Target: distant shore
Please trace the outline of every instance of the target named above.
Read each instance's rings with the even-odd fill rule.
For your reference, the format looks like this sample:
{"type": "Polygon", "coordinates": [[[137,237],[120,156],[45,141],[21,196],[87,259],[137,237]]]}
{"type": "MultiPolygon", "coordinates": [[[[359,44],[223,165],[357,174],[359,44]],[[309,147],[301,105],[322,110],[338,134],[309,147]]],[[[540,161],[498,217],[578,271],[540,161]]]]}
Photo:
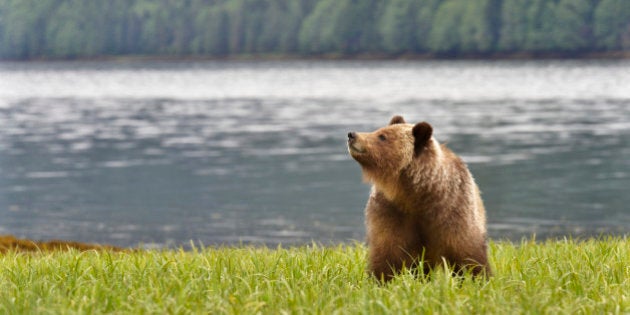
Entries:
{"type": "Polygon", "coordinates": [[[70,58],[50,58],[14,59],[0,59],[0,62],[37,62],[60,61],[103,61],[120,62],[165,61],[273,61],[320,60],[374,61],[413,60],[507,60],[587,60],[608,59],[613,60],[630,59],[630,51],[567,53],[560,52],[540,53],[525,52],[482,54],[460,54],[456,55],[442,54],[356,54],[352,55],[336,54],[303,55],[265,54],[240,54],[220,56],[208,55],[116,55],[82,56],[70,58]]]}

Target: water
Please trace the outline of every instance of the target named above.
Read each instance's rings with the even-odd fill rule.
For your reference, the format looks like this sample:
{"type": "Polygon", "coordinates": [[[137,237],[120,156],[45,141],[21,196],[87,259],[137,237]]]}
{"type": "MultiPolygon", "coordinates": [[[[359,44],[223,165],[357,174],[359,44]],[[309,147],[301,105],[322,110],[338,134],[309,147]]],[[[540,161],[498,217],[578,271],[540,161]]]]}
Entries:
{"type": "Polygon", "coordinates": [[[364,239],[363,209],[370,187],[361,182],[360,168],[347,154],[345,141],[348,130],[369,131],[386,124],[393,114],[403,114],[409,122],[425,120],[433,124],[437,139],[444,141],[467,161],[484,194],[491,237],[517,240],[535,234],[540,238],[570,235],[583,237],[604,234],[627,234],[630,227],[630,61],[579,61],[355,62],[294,62],[74,62],[0,63],[0,233],[36,239],[62,239],[130,246],[187,246],[191,240],[205,244],[263,243],[268,244],[338,243],[364,239]]]}

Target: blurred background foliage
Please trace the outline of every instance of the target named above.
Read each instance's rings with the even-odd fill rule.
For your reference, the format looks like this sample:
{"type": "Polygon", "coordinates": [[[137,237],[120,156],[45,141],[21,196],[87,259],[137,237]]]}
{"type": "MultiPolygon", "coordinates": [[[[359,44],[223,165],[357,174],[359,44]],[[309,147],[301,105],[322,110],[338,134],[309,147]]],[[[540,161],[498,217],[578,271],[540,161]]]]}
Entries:
{"type": "Polygon", "coordinates": [[[630,51],[630,1],[626,0],[306,0],[121,0],[95,1],[70,0],[0,0],[0,59],[68,59],[118,55],[199,56],[222,57],[226,56],[289,55],[308,56],[331,55],[347,56],[372,54],[389,56],[423,54],[442,56],[513,54],[541,54],[556,53],[570,56],[598,52],[630,51]]]}

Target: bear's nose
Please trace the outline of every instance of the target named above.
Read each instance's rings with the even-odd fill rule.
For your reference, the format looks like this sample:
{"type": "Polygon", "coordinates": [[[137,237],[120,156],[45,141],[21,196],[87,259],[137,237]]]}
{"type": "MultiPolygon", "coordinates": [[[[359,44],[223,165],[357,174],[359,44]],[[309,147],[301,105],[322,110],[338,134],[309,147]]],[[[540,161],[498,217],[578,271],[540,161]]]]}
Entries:
{"type": "Polygon", "coordinates": [[[348,135],[348,139],[351,140],[355,139],[356,137],[356,133],[354,132],[349,132],[348,135]]]}

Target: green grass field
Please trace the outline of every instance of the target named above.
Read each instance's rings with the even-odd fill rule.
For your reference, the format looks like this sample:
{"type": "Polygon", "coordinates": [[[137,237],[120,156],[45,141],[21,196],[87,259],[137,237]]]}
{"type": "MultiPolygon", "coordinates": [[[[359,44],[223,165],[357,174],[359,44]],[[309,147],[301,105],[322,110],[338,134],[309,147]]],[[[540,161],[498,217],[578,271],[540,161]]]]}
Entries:
{"type": "Polygon", "coordinates": [[[123,252],[75,250],[31,253],[11,251],[0,255],[0,314],[92,314],[97,313],[162,314],[223,314],[277,314],[281,313],[354,314],[421,314],[428,313],[451,314],[516,314],[520,313],[601,314],[630,314],[630,241],[626,238],[605,237],[597,240],[574,241],[570,240],[542,242],[524,241],[518,244],[507,242],[490,243],[491,261],[496,276],[487,281],[467,277],[455,278],[443,270],[436,271],[428,278],[415,278],[407,271],[388,284],[380,285],[366,274],[366,247],[360,244],[326,247],[317,245],[291,248],[230,247],[198,249],[191,251],[145,251],[123,252]]]}

